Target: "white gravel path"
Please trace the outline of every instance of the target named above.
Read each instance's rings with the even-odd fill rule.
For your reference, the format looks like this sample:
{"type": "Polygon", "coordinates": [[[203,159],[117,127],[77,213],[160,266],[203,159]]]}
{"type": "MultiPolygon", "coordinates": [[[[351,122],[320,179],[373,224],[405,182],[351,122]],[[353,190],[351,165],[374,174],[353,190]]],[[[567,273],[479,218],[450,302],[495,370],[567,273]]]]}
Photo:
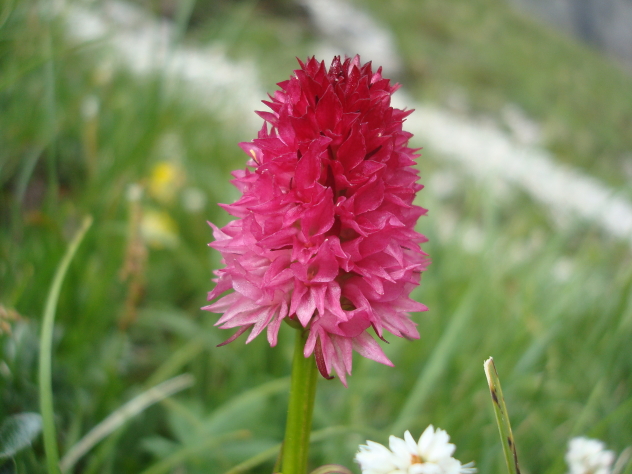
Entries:
{"type": "MultiPolygon", "coordinates": [[[[598,180],[575,169],[559,165],[550,153],[537,146],[525,146],[494,125],[477,123],[455,113],[415,102],[401,89],[394,97],[395,106],[417,109],[407,120],[407,127],[415,136],[415,142],[433,150],[463,166],[469,174],[495,180],[501,180],[520,187],[549,210],[555,216],[568,216],[557,220],[560,224],[576,219],[586,219],[612,236],[632,242],[632,203],[598,180]]],[[[73,4],[66,12],[69,35],[80,41],[101,39],[128,68],[139,74],[162,72],[170,83],[186,85],[201,104],[230,115],[253,132],[260,127],[261,120],[251,111],[261,108],[261,100],[266,96],[260,85],[255,67],[252,63],[230,61],[220,48],[204,49],[171,44],[175,28],[168,22],[155,20],[137,8],[120,1],[110,1],[93,10],[73,4]]],[[[375,64],[386,63],[386,69],[398,70],[400,64],[394,51],[392,37],[364,12],[354,12],[354,6],[340,0],[302,0],[317,26],[321,27],[329,39],[329,48],[336,47],[344,51],[355,50],[366,58],[371,57],[375,64]],[[358,21],[335,22],[337,16],[358,21]],[[367,30],[373,30],[372,41],[366,40],[367,30]],[[342,39],[336,44],[337,35],[342,39]]]]}
{"type": "Polygon", "coordinates": [[[172,44],[176,29],[171,21],[153,19],[144,10],[123,1],[115,0],[101,2],[97,8],[91,8],[72,3],[65,13],[70,37],[80,41],[90,41],[101,40],[110,50],[116,61],[122,62],[125,67],[140,75],[160,73],[176,91],[181,85],[202,105],[229,115],[251,129],[258,130],[262,120],[251,111],[261,108],[261,100],[267,97],[261,86],[255,64],[233,61],[227,58],[220,45],[204,49],[172,44]]]}
{"type": "Polygon", "coordinates": [[[618,196],[616,192],[598,180],[574,168],[558,164],[553,156],[543,148],[522,145],[492,124],[477,124],[458,115],[429,106],[421,106],[400,96],[393,101],[401,107],[407,105],[417,110],[407,120],[407,129],[414,133],[416,141],[463,165],[470,174],[487,180],[500,179],[520,187],[549,210],[560,225],[566,225],[576,219],[582,219],[596,224],[612,236],[626,240],[632,244],[632,205],[628,199],[618,196]]]}

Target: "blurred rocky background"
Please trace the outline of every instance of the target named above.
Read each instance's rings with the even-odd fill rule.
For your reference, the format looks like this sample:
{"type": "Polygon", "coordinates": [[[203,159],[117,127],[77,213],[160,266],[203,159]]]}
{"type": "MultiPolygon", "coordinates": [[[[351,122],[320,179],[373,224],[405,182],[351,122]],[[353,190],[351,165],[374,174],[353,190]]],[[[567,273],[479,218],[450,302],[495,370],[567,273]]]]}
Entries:
{"type": "Polygon", "coordinates": [[[632,1],[628,0],[508,0],[520,9],[533,15],[555,27],[561,28],[587,43],[602,50],[623,64],[628,70],[632,71],[632,1]]]}

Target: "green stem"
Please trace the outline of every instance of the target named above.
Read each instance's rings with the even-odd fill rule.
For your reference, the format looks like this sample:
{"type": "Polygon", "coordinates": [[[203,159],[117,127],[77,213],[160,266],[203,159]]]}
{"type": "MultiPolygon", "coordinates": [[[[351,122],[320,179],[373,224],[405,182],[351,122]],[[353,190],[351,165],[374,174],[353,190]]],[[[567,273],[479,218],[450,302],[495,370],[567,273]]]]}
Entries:
{"type": "Polygon", "coordinates": [[[281,464],[283,474],[305,474],[307,469],[308,452],[317,379],[317,370],[313,355],[308,358],[304,357],[303,352],[308,332],[298,328],[296,337],[293,360],[287,422],[281,464]]]}
{"type": "Polygon", "coordinates": [[[85,234],[92,222],[92,217],[88,216],[84,220],[80,229],[76,233],[56,271],[53,281],[46,300],[41,332],[39,353],[39,388],[40,410],[42,415],[44,444],[48,470],[48,474],[57,474],[59,470],[59,458],[54,421],[54,414],[51,371],[52,343],[56,307],[64,277],[74,255],[85,234]]]}
{"type": "Polygon", "coordinates": [[[493,405],[502,445],[509,474],[520,474],[520,471],[513,434],[498,375],[492,357],[484,362],[484,368],[491,394],[493,405]]]}

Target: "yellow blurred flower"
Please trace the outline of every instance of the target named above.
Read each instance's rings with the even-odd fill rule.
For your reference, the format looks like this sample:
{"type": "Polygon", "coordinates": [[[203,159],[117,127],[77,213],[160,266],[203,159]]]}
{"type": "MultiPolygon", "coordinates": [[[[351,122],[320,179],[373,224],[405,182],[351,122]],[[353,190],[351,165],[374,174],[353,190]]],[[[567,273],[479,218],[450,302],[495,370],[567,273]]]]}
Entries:
{"type": "Polygon", "coordinates": [[[148,189],[150,195],[158,201],[164,204],[169,204],[173,202],[176,195],[184,184],[186,180],[186,176],[184,171],[181,166],[176,163],[169,161],[159,161],[153,168],[150,174],[148,189]]]}
{"type": "Polygon", "coordinates": [[[141,234],[148,246],[158,249],[176,247],[179,241],[177,224],[166,211],[146,210],[143,214],[141,225],[141,234]]]}

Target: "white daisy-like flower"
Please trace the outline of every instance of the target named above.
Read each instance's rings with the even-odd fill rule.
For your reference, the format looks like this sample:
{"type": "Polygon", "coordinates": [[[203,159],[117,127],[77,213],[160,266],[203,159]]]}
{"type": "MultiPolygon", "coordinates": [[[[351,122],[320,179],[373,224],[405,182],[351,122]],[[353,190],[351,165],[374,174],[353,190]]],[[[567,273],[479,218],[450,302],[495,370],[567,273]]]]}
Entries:
{"type": "Polygon", "coordinates": [[[615,452],[605,449],[605,444],[598,440],[581,437],[577,437],[570,440],[568,450],[565,456],[565,459],[569,467],[569,474],[611,474],[611,467],[615,459],[615,452]]]}
{"type": "Polygon", "coordinates": [[[436,429],[430,424],[416,443],[409,431],[405,431],[404,440],[390,435],[389,442],[390,450],[381,444],[368,440],[366,445],[360,445],[359,450],[355,457],[355,461],[359,463],[363,474],[471,474],[478,471],[473,467],[473,463],[463,464],[452,456],[455,450],[455,445],[449,442],[449,436],[444,430],[436,429]]]}

